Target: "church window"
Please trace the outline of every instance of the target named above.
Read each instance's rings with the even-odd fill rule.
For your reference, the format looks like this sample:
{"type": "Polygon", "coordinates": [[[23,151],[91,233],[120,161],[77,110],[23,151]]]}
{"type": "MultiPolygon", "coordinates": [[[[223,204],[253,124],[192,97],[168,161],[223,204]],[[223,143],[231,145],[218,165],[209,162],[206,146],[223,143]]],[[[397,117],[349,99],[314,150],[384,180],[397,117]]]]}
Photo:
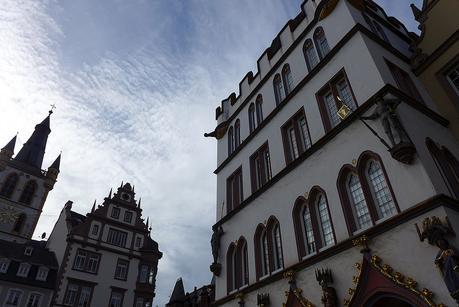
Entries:
{"type": "Polygon", "coordinates": [[[320,59],[322,59],[327,55],[330,50],[324,31],[322,27],[318,27],[315,31],[313,36],[320,59]]]}
{"type": "Polygon", "coordinates": [[[46,267],[42,267],[44,266],[40,267],[39,267],[36,278],[37,280],[46,281],[49,271],[50,270],[46,267]]]}
{"type": "Polygon", "coordinates": [[[292,90],[294,85],[293,84],[293,80],[290,67],[289,64],[285,64],[282,70],[282,77],[284,85],[285,95],[288,95],[292,90]]]}
{"type": "Polygon", "coordinates": [[[8,269],[10,262],[10,260],[6,258],[1,258],[0,261],[0,273],[6,273],[8,269]]]}
{"type": "Polygon", "coordinates": [[[317,197],[317,203],[316,203],[319,220],[321,238],[324,246],[328,246],[334,244],[335,240],[329,210],[325,195],[320,193],[317,197]]]}
{"type": "Polygon", "coordinates": [[[42,300],[42,295],[38,293],[31,293],[29,296],[26,307],[38,307],[40,306],[41,298],[42,300]]]}
{"type": "Polygon", "coordinates": [[[115,219],[118,219],[120,215],[120,208],[114,207],[113,206],[111,213],[111,217],[115,219]]]}
{"type": "Polygon", "coordinates": [[[36,182],[32,180],[29,180],[25,185],[22,193],[20,197],[19,202],[21,202],[25,204],[29,204],[32,202],[36,189],[36,182]]]}
{"type": "Polygon", "coordinates": [[[134,214],[130,211],[126,211],[124,215],[124,222],[131,223],[133,215],[134,214]]]}
{"type": "Polygon", "coordinates": [[[122,307],[123,297],[124,296],[123,292],[119,291],[112,290],[110,301],[110,307],[122,307]]]}
{"type": "Polygon", "coordinates": [[[18,233],[21,232],[22,229],[25,223],[26,218],[26,214],[25,213],[21,213],[15,222],[13,229],[13,231],[18,233]]]}
{"type": "Polygon", "coordinates": [[[31,265],[27,263],[21,263],[19,266],[17,273],[17,276],[23,277],[27,277],[29,273],[31,265]]]}
{"type": "Polygon", "coordinates": [[[21,290],[17,289],[9,289],[6,299],[5,304],[5,306],[19,306],[23,292],[21,290]]]}
{"type": "Polygon", "coordinates": [[[126,245],[127,233],[122,231],[117,230],[112,228],[109,228],[109,230],[107,238],[107,243],[122,247],[125,247],[126,245]]]}
{"type": "Polygon", "coordinates": [[[357,223],[357,229],[364,229],[369,227],[372,223],[370,213],[365,198],[361,183],[357,175],[358,174],[351,174],[348,179],[348,189],[350,197],[352,203],[352,207],[357,223]]]}
{"type": "Polygon", "coordinates": [[[316,94],[321,115],[325,129],[327,132],[336,126],[342,121],[338,114],[339,110],[344,106],[350,109],[350,112],[357,110],[357,105],[351,87],[343,69],[316,94]]]}
{"type": "Polygon", "coordinates": [[[398,88],[403,92],[416,100],[421,103],[424,103],[422,98],[418,90],[410,76],[407,72],[403,70],[399,67],[386,59],[386,62],[396,83],[398,88]]]}
{"type": "Polygon", "coordinates": [[[117,265],[115,271],[115,279],[127,280],[129,262],[126,260],[122,259],[118,259],[117,265]]]}
{"type": "Polygon", "coordinates": [[[234,126],[234,137],[235,141],[234,142],[235,146],[234,149],[238,148],[241,142],[240,137],[240,120],[238,119],[236,119],[234,126]]]}
{"type": "Polygon", "coordinates": [[[311,147],[311,140],[308,126],[304,112],[303,108],[294,115],[294,116],[285,123],[281,128],[284,146],[284,151],[286,155],[286,159],[287,163],[289,163],[296,159],[301,154],[311,147]]]}
{"type": "Polygon", "coordinates": [[[18,175],[15,173],[13,173],[9,175],[8,176],[3,184],[3,185],[0,191],[0,195],[5,197],[10,198],[14,192],[15,189],[18,181],[18,175]]]}
{"type": "Polygon", "coordinates": [[[271,163],[268,143],[267,142],[257,150],[250,158],[251,174],[252,192],[256,191],[264,185],[270,180],[272,176],[271,169],[271,163]]]}
{"type": "Polygon", "coordinates": [[[248,110],[249,122],[249,129],[250,133],[254,131],[256,126],[255,117],[255,107],[254,103],[251,103],[248,110]]]}
{"type": "Polygon", "coordinates": [[[307,67],[309,72],[317,65],[319,61],[317,57],[316,51],[313,44],[311,39],[307,39],[303,46],[303,48],[304,56],[306,61],[307,67]]]}
{"type": "Polygon", "coordinates": [[[237,207],[239,206],[243,199],[242,176],[242,169],[240,166],[227,180],[227,213],[231,212],[233,210],[237,207]]]}
{"type": "Polygon", "coordinates": [[[280,74],[276,74],[273,81],[273,86],[275,95],[276,105],[277,106],[278,105],[285,99],[286,95],[285,93],[283,83],[280,74]]]}
{"type": "Polygon", "coordinates": [[[261,94],[257,96],[255,106],[256,104],[256,110],[257,126],[258,126],[262,123],[263,119],[263,112],[262,108],[263,104],[263,98],[261,94]]]}

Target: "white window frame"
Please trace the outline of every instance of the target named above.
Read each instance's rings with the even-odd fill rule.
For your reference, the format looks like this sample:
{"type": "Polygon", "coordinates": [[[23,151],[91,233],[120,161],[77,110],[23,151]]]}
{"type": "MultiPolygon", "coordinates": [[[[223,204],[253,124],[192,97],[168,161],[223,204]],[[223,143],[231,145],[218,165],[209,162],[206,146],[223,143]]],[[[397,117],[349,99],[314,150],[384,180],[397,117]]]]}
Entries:
{"type": "Polygon", "coordinates": [[[10,260],[6,258],[2,258],[1,260],[0,258],[0,273],[6,273],[8,270],[9,266],[11,262],[10,260]]]}
{"type": "Polygon", "coordinates": [[[455,93],[459,96],[459,88],[457,88],[453,82],[453,80],[451,80],[450,75],[453,71],[458,71],[459,73],[459,62],[457,62],[457,63],[448,69],[445,75],[446,79],[448,83],[452,88],[455,93]]]}
{"type": "Polygon", "coordinates": [[[30,301],[30,300],[34,294],[35,295],[38,296],[38,302],[36,304],[32,305],[31,306],[31,307],[35,306],[39,307],[41,303],[42,299],[45,296],[41,293],[37,292],[31,292],[28,297],[26,305],[26,307],[29,307],[30,301]]]}
{"type": "Polygon", "coordinates": [[[29,263],[23,262],[24,263],[20,263],[18,270],[16,275],[20,277],[27,277],[29,273],[31,266],[29,263]]]}
{"type": "Polygon", "coordinates": [[[40,267],[39,268],[37,272],[36,279],[36,280],[45,281],[46,281],[49,272],[49,268],[42,266],[40,267]]]}
{"type": "Polygon", "coordinates": [[[5,299],[4,304],[5,307],[14,306],[20,306],[21,304],[21,300],[23,295],[23,291],[21,289],[15,288],[10,288],[8,291],[7,295],[5,299]],[[9,301],[9,299],[13,291],[19,292],[18,301],[18,303],[16,304],[12,304],[8,303],[9,301]]]}
{"type": "Polygon", "coordinates": [[[33,247],[27,246],[24,251],[24,255],[29,256],[31,256],[33,252],[33,247]]]}

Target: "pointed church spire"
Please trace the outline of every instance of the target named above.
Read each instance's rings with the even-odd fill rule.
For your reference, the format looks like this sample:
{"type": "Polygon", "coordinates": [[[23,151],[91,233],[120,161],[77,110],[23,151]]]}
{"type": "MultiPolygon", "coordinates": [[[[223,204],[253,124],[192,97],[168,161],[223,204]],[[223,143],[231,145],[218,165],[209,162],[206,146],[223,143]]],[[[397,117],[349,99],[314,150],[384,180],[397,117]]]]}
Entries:
{"type": "Polygon", "coordinates": [[[96,205],[96,200],[95,198],[92,208],[91,213],[94,213],[96,205]]]}
{"type": "Polygon", "coordinates": [[[422,12],[421,11],[413,2],[411,5],[410,3],[410,6],[412,10],[412,12],[416,20],[418,20],[418,19],[422,12]]]}
{"type": "Polygon", "coordinates": [[[174,303],[182,303],[184,302],[186,297],[185,294],[182,278],[180,278],[177,280],[170,298],[169,304],[174,303]]]}
{"type": "Polygon", "coordinates": [[[35,130],[14,159],[14,160],[23,162],[33,167],[41,169],[45,151],[47,142],[47,138],[51,131],[50,128],[50,115],[53,113],[50,111],[48,116],[39,124],[35,126],[35,130]]]}
{"type": "Polygon", "coordinates": [[[1,149],[1,153],[7,156],[10,158],[12,157],[14,153],[15,145],[17,137],[17,135],[16,135],[1,149]]]}
{"type": "Polygon", "coordinates": [[[56,159],[51,165],[49,168],[50,169],[54,169],[59,171],[60,170],[61,154],[61,152],[58,157],[56,159]]]}

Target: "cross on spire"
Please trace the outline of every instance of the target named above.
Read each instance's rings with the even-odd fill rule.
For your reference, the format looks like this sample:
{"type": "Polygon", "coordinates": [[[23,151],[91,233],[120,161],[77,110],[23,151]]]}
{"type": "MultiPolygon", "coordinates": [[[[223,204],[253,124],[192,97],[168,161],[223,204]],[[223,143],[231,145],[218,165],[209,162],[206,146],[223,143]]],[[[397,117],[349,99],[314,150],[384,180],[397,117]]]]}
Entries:
{"type": "Polygon", "coordinates": [[[51,106],[51,108],[49,112],[50,116],[52,114],[54,109],[56,109],[56,105],[54,104],[49,105],[51,106]]]}

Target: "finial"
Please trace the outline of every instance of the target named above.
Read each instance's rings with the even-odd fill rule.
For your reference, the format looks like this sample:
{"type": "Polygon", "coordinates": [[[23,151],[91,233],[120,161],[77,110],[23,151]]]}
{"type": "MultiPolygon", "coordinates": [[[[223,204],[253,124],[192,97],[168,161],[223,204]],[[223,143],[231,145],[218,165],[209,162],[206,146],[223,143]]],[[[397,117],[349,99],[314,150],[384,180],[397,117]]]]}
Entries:
{"type": "Polygon", "coordinates": [[[149,224],[149,217],[147,217],[147,219],[146,224],[148,230],[149,224]]]}
{"type": "Polygon", "coordinates": [[[56,109],[56,108],[55,104],[51,104],[51,106],[50,104],[51,108],[49,112],[49,116],[50,115],[52,114],[54,109],[56,109]]]}
{"type": "Polygon", "coordinates": [[[94,213],[96,204],[96,200],[95,198],[91,212],[92,213],[94,213]]]}
{"type": "Polygon", "coordinates": [[[108,198],[111,199],[112,195],[112,192],[113,188],[111,188],[109,194],[108,198]]]}

